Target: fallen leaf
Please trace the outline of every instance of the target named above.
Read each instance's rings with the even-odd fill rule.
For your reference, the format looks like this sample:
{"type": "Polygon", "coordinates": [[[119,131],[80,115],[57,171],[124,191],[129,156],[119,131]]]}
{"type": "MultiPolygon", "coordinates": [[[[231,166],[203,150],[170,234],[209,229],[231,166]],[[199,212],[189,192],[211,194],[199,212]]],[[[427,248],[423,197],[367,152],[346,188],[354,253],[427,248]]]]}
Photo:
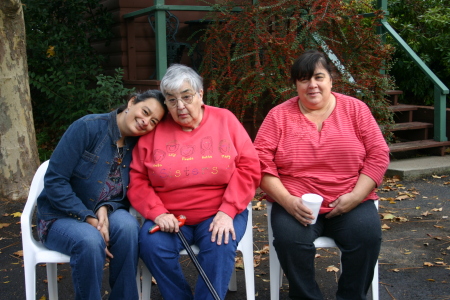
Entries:
{"type": "Polygon", "coordinates": [[[394,199],[399,200],[401,200],[399,201],[410,198],[408,195],[402,195],[400,196],[399,196],[394,199]]]}
{"type": "Polygon", "coordinates": [[[432,215],[427,211],[425,212],[420,215],[425,216],[432,215]]]}
{"type": "Polygon", "coordinates": [[[438,179],[443,178],[440,176],[436,175],[432,175],[432,177],[438,179]]]}
{"type": "Polygon", "coordinates": [[[47,299],[45,295],[44,295],[40,298],[38,299],[40,300],[47,300],[47,299]]]}
{"type": "Polygon", "coordinates": [[[401,222],[406,222],[409,220],[407,218],[403,217],[396,217],[395,220],[401,222]]]}
{"type": "Polygon", "coordinates": [[[442,207],[440,208],[433,208],[432,211],[442,211],[443,208],[442,207]]]}
{"type": "Polygon", "coordinates": [[[400,272],[400,270],[398,269],[392,269],[393,272],[400,272]]]}
{"type": "Polygon", "coordinates": [[[420,210],[420,208],[422,207],[418,206],[414,209],[419,210],[420,210]]]}
{"type": "Polygon", "coordinates": [[[387,229],[385,230],[392,228],[390,227],[386,224],[384,224],[380,227],[383,229],[387,229]]]}
{"type": "Polygon", "coordinates": [[[235,268],[238,269],[244,269],[244,265],[243,262],[242,257],[236,257],[235,260],[235,268]]]}
{"type": "Polygon", "coordinates": [[[395,218],[395,216],[389,213],[381,213],[381,216],[382,214],[384,220],[391,220],[395,218]]]}
{"type": "Polygon", "coordinates": [[[427,279],[427,281],[435,282],[435,280],[433,279],[427,279]]]}
{"type": "Polygon", "coordinates": [[[17,212],[10,214],[14,217],[21,217],[22,213],[20,212],[17,212]]]}
{"type": "Polygon", "coordinates": [[[434,227],[439,228],[444,228],[444,226],[434,225],[433,224],[434,227]]]}
{"type": "Polygon", "coordinates": [[[0,229],[6,227],[7,227],[11,224],[9,223],[0,223],[0,229]]]}
{"type": "Polygon", "coordinates": [[[326,268],[327,273],[328,272],[338,272],[339,270],[339,268],[338,268],[333,265],[329,266],[326,268]]]}
{"type": "Polygon", "coordinates": [[[434,266],[434,264],[430,262],[423,262],[425,263],[422,265],[427,266],[429,267],[434,266]]]}
{"type": "Polygon", "coordinates": [[[268,244],[266,244],[266,246],[265,244],[261,250],[258,250],[252,251],[256,254],[265,254],[269,253],[269,250],[270,248],[268,244]]]}
{"type": "Polygon", "coordinates": [[[23,250],[20,250],[13,253],[13,254],[20,257],[23,257],[23,250]]]}

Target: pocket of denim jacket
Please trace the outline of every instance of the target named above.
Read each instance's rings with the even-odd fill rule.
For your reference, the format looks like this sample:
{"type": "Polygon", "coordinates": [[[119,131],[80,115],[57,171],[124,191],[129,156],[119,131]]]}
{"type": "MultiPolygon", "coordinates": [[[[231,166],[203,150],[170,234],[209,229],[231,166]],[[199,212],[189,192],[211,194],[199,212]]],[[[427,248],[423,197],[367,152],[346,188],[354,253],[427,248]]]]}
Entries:
{"type": "Polygon", "coordinates": [[[85,151],[82,156],[77,166],[74,171],[73,175],[82,179],[88,179],[91,175],[98,161],[99,157],[99,156],[93,154],[87,151],[85,151]]]}

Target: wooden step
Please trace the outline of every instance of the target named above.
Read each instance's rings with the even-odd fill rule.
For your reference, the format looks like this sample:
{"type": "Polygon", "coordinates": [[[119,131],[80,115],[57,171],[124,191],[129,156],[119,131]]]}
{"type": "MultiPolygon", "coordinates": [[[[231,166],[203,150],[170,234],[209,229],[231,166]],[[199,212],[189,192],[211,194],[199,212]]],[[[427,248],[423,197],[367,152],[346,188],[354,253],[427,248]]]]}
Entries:
{"type": "Polygon", "coordinates": [[[415,150],[433,148],[439,148],[439,153],[441,156],[445,155],[445,147],[446,147],[450,146],[450,141],[441,142],[435,141],[431,139],[427,139],[429,140],[425,140],[413,141],[396,143],[389,145],[390,152],[399,152],[415,150]]]}
{"type": "Polygon", "coordinates": [[[403,123],[398,123],[394,124],[390,131],[399,131],[412,130],[423,129],[432,128],[433,126],[433,124],[431,123],[419,122],[407,122],[403,123]]]}
{"type": "Polygon", "coordinates": [[[395,112],[410,111],[414,111],[418,109],[418,106],[414,105],[400,104],[391,106],[387,107],[392,111],[395,112]]]}

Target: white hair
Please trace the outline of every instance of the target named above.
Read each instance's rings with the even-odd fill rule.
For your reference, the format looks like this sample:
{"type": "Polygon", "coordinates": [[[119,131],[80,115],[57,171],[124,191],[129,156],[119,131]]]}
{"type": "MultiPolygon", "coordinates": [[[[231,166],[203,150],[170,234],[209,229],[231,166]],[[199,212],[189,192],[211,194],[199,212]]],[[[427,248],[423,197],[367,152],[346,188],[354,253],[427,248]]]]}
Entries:
{"type": "Polygon", "coordinates": [[[188,82],[194,90],[194,91],[199,92],[203,89],[203,81],[202,77],[197,74],[193,69],[187,66],[179,64],[172,64],[168,69],[161,81],[160,85],[160,89],[164,96],[171,92],[176,91],[181,87],[184,82],[188,82]]]}

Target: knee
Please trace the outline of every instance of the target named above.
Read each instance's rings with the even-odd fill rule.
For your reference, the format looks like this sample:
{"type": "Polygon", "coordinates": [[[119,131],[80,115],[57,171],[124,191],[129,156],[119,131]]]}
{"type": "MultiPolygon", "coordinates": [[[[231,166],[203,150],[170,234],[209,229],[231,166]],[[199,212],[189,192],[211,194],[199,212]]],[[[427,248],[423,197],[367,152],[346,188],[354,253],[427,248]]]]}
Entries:
{"type": "Polygon", "coordinates": [[[99,258],[105,258],[105,252],[106,244],[103,238],[98,231],[97,234],[86,234],[83,239],[81,239],[75,243],[73,249],[73,253],[77,253],[84,254],[92,256],[95,256],[99,258]]]}
{"type": "Polygon", "coordinates": [[[125,237],[129,237],[129,239],[132,239],[137,241],[139,230],[139,226],[138,222],[134,219],[121,222],[118,225],[117,231],[122,235],[125,237]]]}

